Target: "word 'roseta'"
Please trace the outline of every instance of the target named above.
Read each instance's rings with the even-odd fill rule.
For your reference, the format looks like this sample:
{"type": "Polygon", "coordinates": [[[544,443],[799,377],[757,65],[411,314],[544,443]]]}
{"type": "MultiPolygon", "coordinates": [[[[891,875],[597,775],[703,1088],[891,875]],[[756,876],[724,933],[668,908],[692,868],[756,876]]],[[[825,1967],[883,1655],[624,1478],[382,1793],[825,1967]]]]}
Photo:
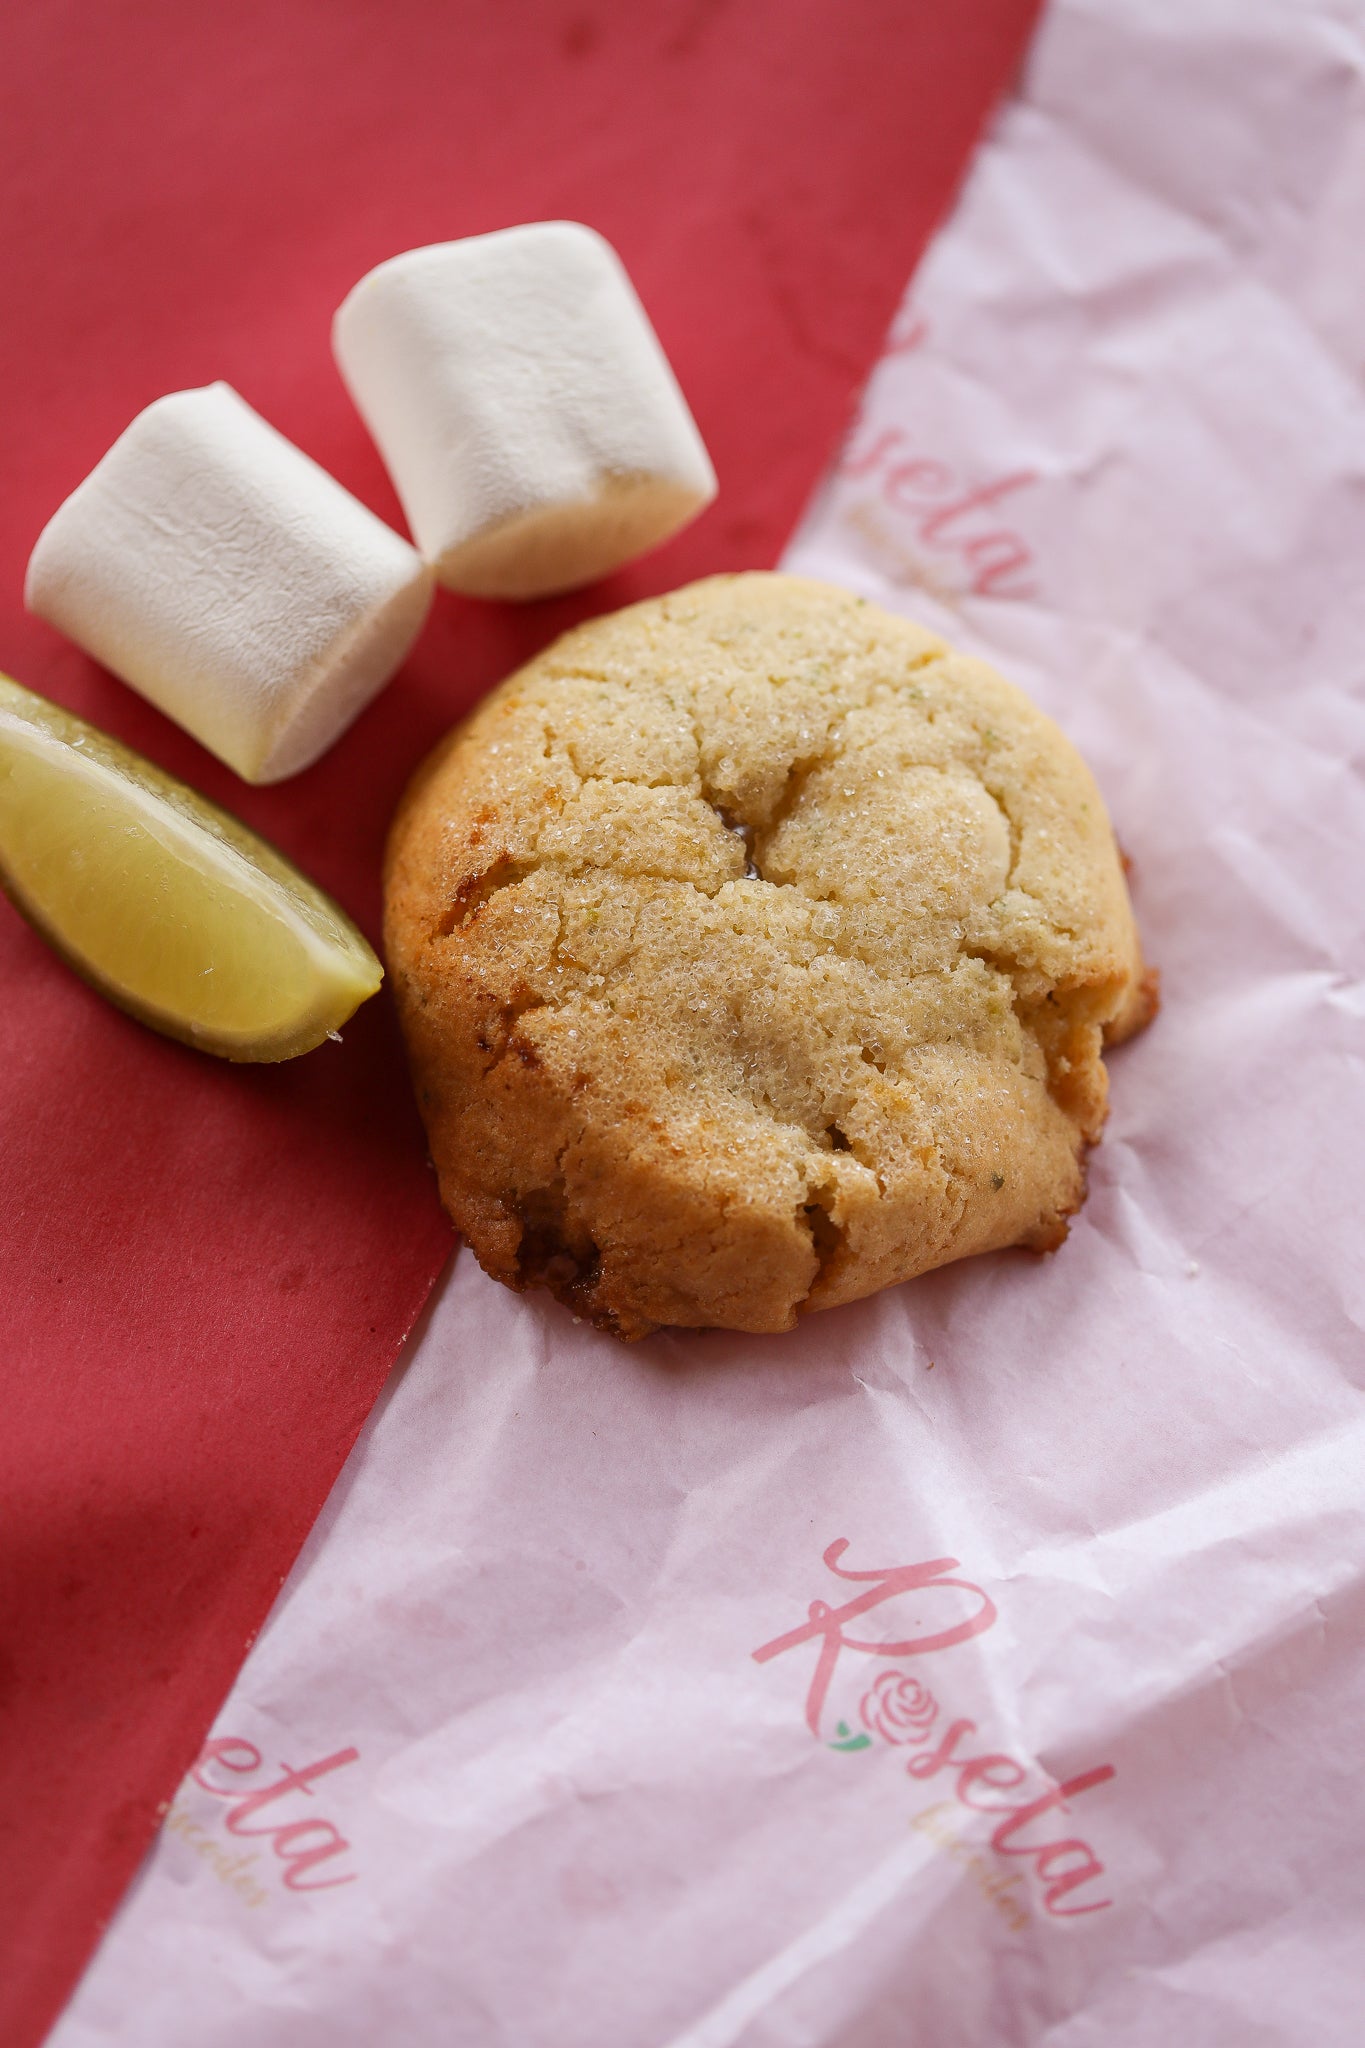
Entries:
{"type": "MultiPolygon", "coordinates": [[[[807,1621],[752,1652],[760,1664],[811,1642],[819,1645],[806,1703],[807,1726],[820,1739],[822,1714],[841,1654],[848,1651],[884,1658],[918,1656],[947,1649],[985,1632],[997,1619],[997,1608],[981,1587],[954,1574],[961,1568],[954,1557],[869,1572],[845,1570],[839,1561],[850,1545],[840,1538],[823,1553],[823,1564],[840,1579],[863,1583],[867,1588],[836,1607],[821,1599],[810,1602],[807,1621]],[[895,1598],[943,1593],[966,1594],[972,1611],[938,1628],[917,1627],[899,1640],[872,1640],[849,1632],[849,1624],[895,1598]]],[[[953,1720],[932,1749],[920,1749],[904,1766],[916,1781],[952,1771],[957,1802],[970,1812],[999,1816],[989,1844],[999,1855],[1030,1859],[1046,1913],[1057,1918],[1073,1917],[1108,1908],[1110,1899],[1063,1904],[1070,1894],[1104,1874],[1104,1867],[1088,1843],[1077,1837],[1039,1840],[1036,1825],[1046,1814],[1070,1812],[1070,1801],[1117,1775],[1110,1764],[1093,1768],[1020,1802],[981,1796],[1016,1791],[1027,1784],[1031,1769],[1003,1752],[963,1755],[962,1746],[978,1729],[970,1719],[953,1720]]],[[[917,1681],[888,1670],[880,1675],[861,1705],[864,1725],[890,1745],[927,1743],[939,1704],[917,1681]]],[[[854,1750],[867,1744],[867,1736],[831,1743],[834,1749],[854,1750]]]]}
{"type": "Polygon", "coordinates": [[[351,1746],[297,1770],[281,1762],[281,1778],[248,1791],[241,1785],[216,1783],[207,1773],[212,1765],[242,1778],[261,1769],[261,1751],[242,1738],[224,1737],[210,1739],[190,1773],[196,1784],[215,1797],[235,1802],[224,1817],[227,1830],[237,1836],[267,1836],[284,1867],[283,1884],[295,1892],[331,1888],[354,1881],[356,1872],[309,1878],[307,1874],[332,1858],[345,1854],[351,1845],[331,1821],[320,1818],[294,1819],[273,1815],[262,1826],[255,1817],[287,1796],[300,1793],[311,1799],[316,1780],[357,1760],[359,1752],[351,1746]]]}

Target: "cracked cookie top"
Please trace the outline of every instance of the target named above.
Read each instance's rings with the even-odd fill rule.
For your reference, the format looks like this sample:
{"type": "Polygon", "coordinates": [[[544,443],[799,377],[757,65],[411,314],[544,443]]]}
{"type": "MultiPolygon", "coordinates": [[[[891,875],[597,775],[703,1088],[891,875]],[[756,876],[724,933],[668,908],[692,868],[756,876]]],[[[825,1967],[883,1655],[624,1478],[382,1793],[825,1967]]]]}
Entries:
{"type": "Polygon", "coordinates": [[[546,1285],[580,1314],[628,1338],[667,1324],[771,1331],[969,1253],[1016,1244],[1051,1249],[1083,1197],[1082,1150],[1098,1137],[1107,1097],[1100,1045],[1144,1023],[1152,1004],[1113,833],[1094,781],[1068,740],[1014,686],[918,627],[837,589],[776,574],[714,578],[578,628],[503,685],[426,762],[405,797],[390,837],[385,944],[445,1206],[490,1274],[514,1286],[546,1285]]]}

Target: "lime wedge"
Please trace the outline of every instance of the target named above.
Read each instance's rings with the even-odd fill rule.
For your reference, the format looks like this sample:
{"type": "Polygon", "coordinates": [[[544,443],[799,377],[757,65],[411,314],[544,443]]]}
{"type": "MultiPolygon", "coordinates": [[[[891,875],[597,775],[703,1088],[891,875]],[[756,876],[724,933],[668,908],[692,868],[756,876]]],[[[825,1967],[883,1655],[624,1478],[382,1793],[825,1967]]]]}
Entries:
{"type": "Polygon", "coordinates": [[[106,734],[0,675],[0,882],[18,909],[85,979],[116,1004],[169,1037],[235,1061],[281,1061],[311,1049],[341,1025],[380,985],[383,968],[361,934],[337,906],[274,849],[224,812],[106,734]]]}

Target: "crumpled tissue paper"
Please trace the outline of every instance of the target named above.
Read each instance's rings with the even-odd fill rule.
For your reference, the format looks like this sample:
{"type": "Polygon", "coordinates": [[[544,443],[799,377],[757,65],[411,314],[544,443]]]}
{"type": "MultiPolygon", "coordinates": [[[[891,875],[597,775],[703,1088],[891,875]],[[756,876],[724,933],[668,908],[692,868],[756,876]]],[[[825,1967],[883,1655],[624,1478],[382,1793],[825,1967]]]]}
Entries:
{"type": "Polygon", "coordinates": [[[510,2043],[519,2048],[884,2048],[1159,2048],[1357,2042],[1365,1907],[1362,1620],[1365,1615],[1365,1294],[1359,1236],[1365,712],[1365,268],[1365,23],[1332,0],[1056,0],[1023,83],[914,283],[842,455],[785,563],[847,584],[940,627],[1018,679],[1081,745],[1110,801],[1166,1001],[1155,1026],[1112,1058],[1112,1112],[1084,1210],[1059,1254],[975,1259],[771,1339],[674,1335],[622,1350],[542,1298],[513,1298],[460,1254],[165,1823],[164,1834],[54,2039],[57,2048],[510,2043]]]}

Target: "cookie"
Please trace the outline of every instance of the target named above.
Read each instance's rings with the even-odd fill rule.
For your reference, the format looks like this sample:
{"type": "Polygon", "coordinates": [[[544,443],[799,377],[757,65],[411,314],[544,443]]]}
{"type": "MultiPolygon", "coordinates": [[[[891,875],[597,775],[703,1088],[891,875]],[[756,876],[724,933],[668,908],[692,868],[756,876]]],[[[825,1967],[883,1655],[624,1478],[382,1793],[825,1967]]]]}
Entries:
{"type": "Polygon", "coordinates": [[[978,1251],[1059,1245],[1084,1193],[1083,1156],[1106,1115],[1102,1043],[1135,1031],[1154,1006],[1116,847],[1100,793],[1070,742],[1016,687],[919,627],[832,587],[771,573],[714,578],[579,627],[506,682],[436,749],[407,791],[391,832],[385,890],[386,951],[444,1204],[488,1273],[516,1288],[546,1286],[580,1316],[629,1339],[666,1324],[769,1332],[978,1251]]]}

